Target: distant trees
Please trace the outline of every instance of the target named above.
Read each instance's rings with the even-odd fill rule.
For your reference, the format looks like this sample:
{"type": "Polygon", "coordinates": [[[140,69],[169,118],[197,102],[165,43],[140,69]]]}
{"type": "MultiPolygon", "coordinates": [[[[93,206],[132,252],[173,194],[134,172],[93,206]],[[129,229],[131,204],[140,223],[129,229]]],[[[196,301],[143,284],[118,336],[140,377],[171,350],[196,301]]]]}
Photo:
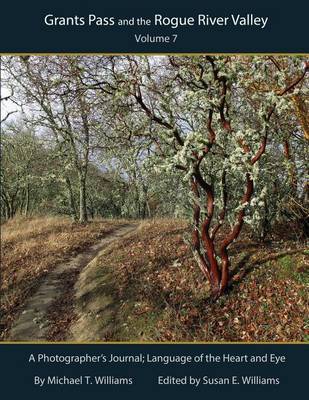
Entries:
{"type": "Polygon", "coordinates": [[[1,147],[2,152],[1,179],[1,205],[2,213],[6,219],[11,218],[19,211],[23,215],[27,216],[37,200],[46,172],[45,165],[47,153],[42,145],[37,139],[33,133],[18,125],[13,125],[2,132],[1,147]]]}
{"type": "MultiPolygon", "coordinates": [[[[52,134],[57,145],[57,149],[60,154],[59,159],[62,163],[63,175],[69,194],[71,190],[71,184],[69,175],[67,171],[74,168],[78,176],[79,197],[78,206],[78,218],[81,223],[87,221],[87,192],[86,194],[88,169],[91,152],[101,143],[105,127],[104,103],[101,98],[96,97],[96,88],[105,85],[104,79],[101,75],[104,68],[98,71],[94,83],[92,76],[93,68],[97,67],[90,58],[72,57],[53,57],[10,57],[5,60],[4,64],[6,72],[10,77],[7,84],[11,86],[14,92],[15,101],[33,113],[37,125],[46,129],[52,134]],[[97,78],[102,78],[103,82],[96,82],[97,78]],[[102,135],[97,135],[98,130],[102,135]]],[[[71,206],[73,216],[76,211],[72,197],[71,206]]]]}

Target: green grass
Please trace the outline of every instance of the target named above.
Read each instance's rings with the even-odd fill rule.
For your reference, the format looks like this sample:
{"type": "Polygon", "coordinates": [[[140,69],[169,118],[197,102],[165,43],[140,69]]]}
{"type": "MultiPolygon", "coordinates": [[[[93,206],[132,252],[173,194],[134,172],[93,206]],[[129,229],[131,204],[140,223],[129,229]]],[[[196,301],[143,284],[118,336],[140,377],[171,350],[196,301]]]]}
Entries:
{"type": "Polygon", "coordinates": [[[309,278],[308,269],[303,266],[305,262],[302,258],[300,253],[296,253],[296,254],[284,256],[278,259],[277,264],[279,268],[279,273],[280,277],[284,278],[288,278],[300,283],[307,284],[309,283],[309,278]]]}

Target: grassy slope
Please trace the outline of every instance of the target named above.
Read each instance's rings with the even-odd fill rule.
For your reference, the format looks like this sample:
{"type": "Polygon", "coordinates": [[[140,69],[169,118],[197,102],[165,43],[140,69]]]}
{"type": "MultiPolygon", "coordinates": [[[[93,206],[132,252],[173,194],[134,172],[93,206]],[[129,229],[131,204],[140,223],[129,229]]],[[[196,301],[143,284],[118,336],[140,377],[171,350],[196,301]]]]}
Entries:
{"type": "Polygon", "coordinates": [[[70,219],[63,217],[47,217],[28,219],[18,217],[4,224],[1,228],[1,250],[2,255],[1,266],[1,337],[4,337],[15,316],[22,308],[25,301],[45,275],[56,265],[81,251],[112,230],[119,222],[108,220],[98,220],[85,225],[73,224],[70,219]]]}
{"type": "Polygon", "coordinates": [[[247,269],[241,269],[236,276],[236,282],[229,292],[214,304],[209,301],[209,287],[202,277],[183,240],[183,235],[187,228],[185,222],[173,220],[163,220],[154,222],[145,223],[141,229],[129,237],[112,245],[83,271],[77,284],[77,306],[79,317],[73,328],[73,340],[158,341],[304,341],[307,328],[305,317],[308,306],[306,288],[308,257],[303,250],[295,250],[295,244],[287,241],[283,244],[276,243],[268,247],[246,240],[239,241],[232,252],[234,266],[245,260],[247,269]]]}

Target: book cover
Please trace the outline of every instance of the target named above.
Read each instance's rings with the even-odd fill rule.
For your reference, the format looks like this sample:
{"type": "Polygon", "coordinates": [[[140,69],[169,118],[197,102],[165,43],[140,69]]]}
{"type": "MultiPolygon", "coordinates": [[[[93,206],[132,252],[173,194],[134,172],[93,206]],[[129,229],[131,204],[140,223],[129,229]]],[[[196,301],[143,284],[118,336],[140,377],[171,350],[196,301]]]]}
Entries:
{"type": "Polygon", "coordinates": [[[49,3],[20,2],[1,5],[1,78],[1,320],[0,324],[1,390],[4,398],[60,399],[107,398],[194,398],[283,399],[305,395],[308,348],[308,271],[309,193],[308,189],[309,87],[308,6],[299,0],[288,6],[277,2],[192,2],[178,5],[171,2],[142,3],[62,2],[57,0],[49,3]]]}

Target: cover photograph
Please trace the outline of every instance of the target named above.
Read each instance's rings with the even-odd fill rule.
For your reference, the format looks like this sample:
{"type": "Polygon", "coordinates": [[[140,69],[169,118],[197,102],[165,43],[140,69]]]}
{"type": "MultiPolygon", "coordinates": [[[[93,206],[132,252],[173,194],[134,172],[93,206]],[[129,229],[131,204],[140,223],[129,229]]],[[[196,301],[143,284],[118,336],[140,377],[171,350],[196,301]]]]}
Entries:
{"type": "Polygon", "coordinates": [[[3,6],[1,17],[1,150],[0,213],[1,217],[0,320],[1,384],[5,398],[17,399],[26,395],[34,399],[101,397],[123,398],[192,397],[271,399],[305,395],[309,329],[308,275],[309,195],[308,176],[309,142],[309,84],[308,7],[297,0],[292,10],[276,3],[251,5],[244,2],[182,5],[164,4],[116,4],[57,2],[38,6],[33,2],[3,6]]]}

